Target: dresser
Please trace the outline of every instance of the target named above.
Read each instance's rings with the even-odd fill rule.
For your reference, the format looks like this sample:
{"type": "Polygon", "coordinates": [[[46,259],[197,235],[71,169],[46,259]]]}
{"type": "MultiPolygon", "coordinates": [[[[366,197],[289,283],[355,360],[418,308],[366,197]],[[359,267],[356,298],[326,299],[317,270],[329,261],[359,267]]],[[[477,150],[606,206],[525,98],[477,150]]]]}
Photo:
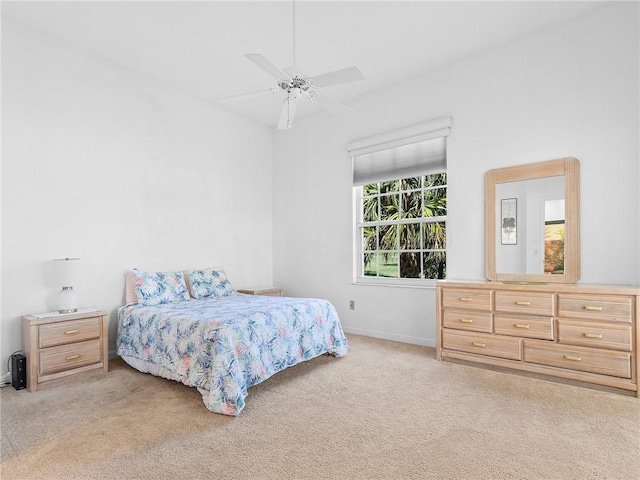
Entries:
{"type": "Polygon", "coordinates": [[[532,372],[633,391],[639,398],[638,381],[639,360],[638,349],[640,342],[638,303],[640,298],[640,287],[595,285],[506,283],[492,282],[439,281],[436,288],[437,318],[437,356],[439,360],[450,358],[532,372]]]}
{"type": "Polygon", "coordinates": [[[101,369],[105,374],[108,370],[108,319],[107,312],[101,310],[85,309],[88,310],[70,314],[61,314],[27,315],[22,317],[22,337],[23,349],[27,362],[27,389],[32,392],[37,390],[39,384],[52,380],[92,370],[101,369]]]}

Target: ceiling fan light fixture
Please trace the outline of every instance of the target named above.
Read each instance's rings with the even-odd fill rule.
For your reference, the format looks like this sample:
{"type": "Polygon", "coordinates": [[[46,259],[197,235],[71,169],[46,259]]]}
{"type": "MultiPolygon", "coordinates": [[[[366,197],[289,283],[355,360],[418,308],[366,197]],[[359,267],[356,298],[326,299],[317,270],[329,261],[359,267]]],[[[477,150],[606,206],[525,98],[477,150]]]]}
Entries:
{"type": "Polygon", "coordinates": [[[292,88],[290,91],[290,95],[289,97],[290,101],[296,101],[301,98],[302,94],[302,90],[299,88],[292,88]]]}

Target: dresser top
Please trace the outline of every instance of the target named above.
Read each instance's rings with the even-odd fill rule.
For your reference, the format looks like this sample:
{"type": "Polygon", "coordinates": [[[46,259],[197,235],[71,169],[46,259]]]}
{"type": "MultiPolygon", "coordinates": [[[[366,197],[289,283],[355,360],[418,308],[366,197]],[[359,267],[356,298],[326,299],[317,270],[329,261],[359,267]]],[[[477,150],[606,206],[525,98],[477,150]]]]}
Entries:
{"type": "Polygon", "coordinates": [[[466,280],[440,280],[435,284],[439,287],[450,287],[485,290],[498,290],[551,292],[566,293],[581,293],[604,294],[629,295],[640,295],[640,287],[628,285],[575,284],[551,283],[527,282],[498,282],[466,280]]]}

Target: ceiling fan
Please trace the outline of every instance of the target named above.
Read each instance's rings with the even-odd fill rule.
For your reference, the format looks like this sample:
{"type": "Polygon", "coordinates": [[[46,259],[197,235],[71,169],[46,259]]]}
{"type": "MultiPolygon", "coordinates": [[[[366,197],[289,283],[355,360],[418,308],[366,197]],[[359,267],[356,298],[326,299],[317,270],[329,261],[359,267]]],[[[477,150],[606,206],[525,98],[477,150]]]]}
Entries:
{"type": "Polygon", "coordinates": [[[226,103],[249,99],[267,95],[286,94],[277,127],[279,129],[291,129],[297,104],[301,98],[306,97],[312,104],[317,100],[330,110],[337,110],[356,114],[354,110],[320,93],[320,89],[327,87],[365,79],[361,71],[355,66],[350,67],[311,77],[307,76],[301,68],[296,65],[295,58],[295,0],[293,0],[293,66],[282,69],[277,67],[261,54],[256,53],[246,54],[245,56],[276,79],[276,87],[261,91],[221,98],[217,102],[226,103]]]}

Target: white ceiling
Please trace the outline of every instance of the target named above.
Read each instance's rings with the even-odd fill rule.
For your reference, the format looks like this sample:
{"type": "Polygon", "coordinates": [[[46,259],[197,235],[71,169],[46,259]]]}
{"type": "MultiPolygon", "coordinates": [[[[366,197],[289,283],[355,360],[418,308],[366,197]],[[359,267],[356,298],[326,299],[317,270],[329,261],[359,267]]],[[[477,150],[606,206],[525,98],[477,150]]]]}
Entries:
{"type": "MultiPolygon", "coordinates": [[[[244,57],[244,53],[261,53],[281,69],[293,64],[293,2],[289,1],[103,2],[2,2],[2,17],[50,35],[132,71],[155,78],[212,103],[222,97],[268,89],[275,86],[275,80],[244,57]]],[[[484,1],[316,1],[296,0],[296,64],[312,76],[355,65],[365,74],[365,81],[325,88],[321,93],[346,103],[355,96],[394,84],[470,55],[529,36],[545,29],[556,27],[605,6],[611,2],[589,1],[490,2],[484,1]]],[[[275,96],[228,104],[223,107],[273,127],[278,120],[282,98],[275,96]]],[[[301,104],[296,116],[312,114],[319,106],[301,104]]]]}

